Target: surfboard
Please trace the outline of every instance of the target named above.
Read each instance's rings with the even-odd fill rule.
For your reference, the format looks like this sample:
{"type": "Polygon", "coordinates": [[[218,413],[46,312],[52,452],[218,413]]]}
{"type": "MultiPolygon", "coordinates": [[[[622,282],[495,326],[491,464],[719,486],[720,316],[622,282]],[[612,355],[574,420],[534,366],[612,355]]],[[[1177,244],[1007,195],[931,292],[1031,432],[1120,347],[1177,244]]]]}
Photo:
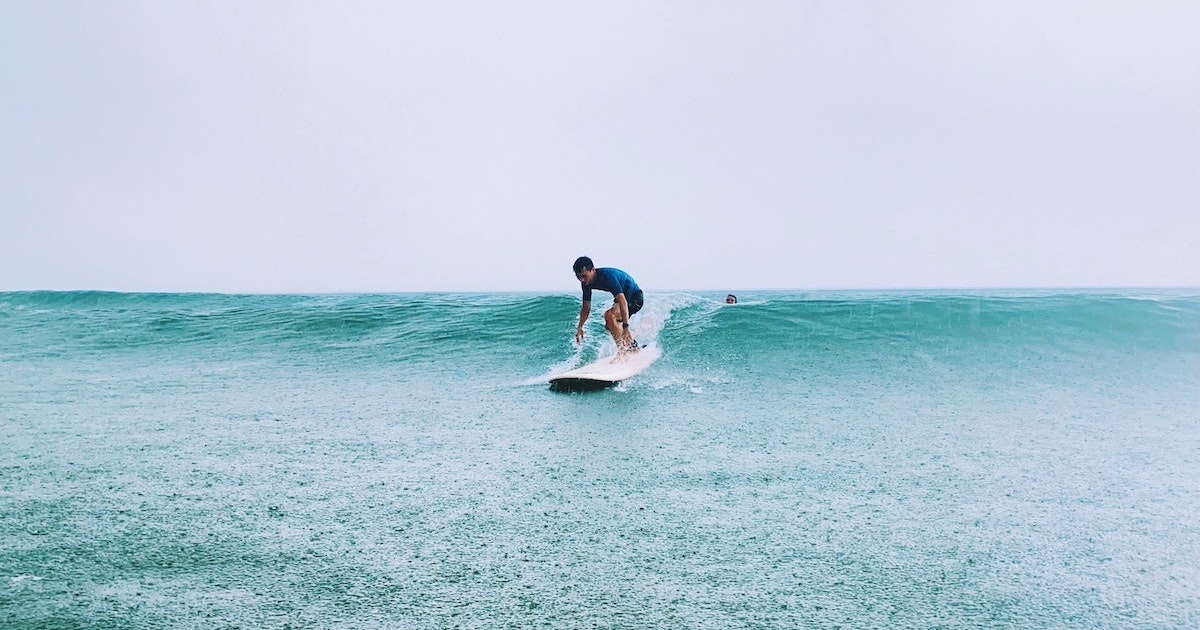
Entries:
{"type": "Polygon", "coordinates": [[[655,344],[649,344],[641,348],[638,352],[626,353],[602,358],[594,362],[567,372],[552,376],[549,381],[551,390],[568,392],[593,391],[611,387],[642,372],[661,356],[662,350],[655,344]]]}

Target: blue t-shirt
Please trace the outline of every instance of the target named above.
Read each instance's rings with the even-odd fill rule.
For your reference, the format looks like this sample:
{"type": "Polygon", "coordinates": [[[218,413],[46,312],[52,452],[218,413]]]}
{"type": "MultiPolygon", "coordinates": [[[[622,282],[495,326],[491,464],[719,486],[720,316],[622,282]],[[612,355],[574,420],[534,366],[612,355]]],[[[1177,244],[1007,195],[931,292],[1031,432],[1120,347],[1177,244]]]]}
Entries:
{"type": "Polygon", "coordinates": [[[605,291],[615,295],[624,293],[627,299],[637,293],[641,293],[641,290],[631,276],[619,269],[602,267],[597,269],[593,281],[589,284],[582,285],[583,295],[583,301],[590,302],[593,289],[605,291]]]}

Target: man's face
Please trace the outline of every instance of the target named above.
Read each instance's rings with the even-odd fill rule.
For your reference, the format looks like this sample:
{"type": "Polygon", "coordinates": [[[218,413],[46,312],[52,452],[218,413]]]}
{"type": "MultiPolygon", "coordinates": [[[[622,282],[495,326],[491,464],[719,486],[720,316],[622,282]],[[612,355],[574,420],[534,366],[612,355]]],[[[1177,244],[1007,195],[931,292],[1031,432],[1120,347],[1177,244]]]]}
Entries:
{"type": "Polygon", "coordinates": [[[576,275],[577,279],[581,281],[582,284],[588,284],[593,280],[597,270],[593,269],[586,269],[581,271],[576,275]]]}

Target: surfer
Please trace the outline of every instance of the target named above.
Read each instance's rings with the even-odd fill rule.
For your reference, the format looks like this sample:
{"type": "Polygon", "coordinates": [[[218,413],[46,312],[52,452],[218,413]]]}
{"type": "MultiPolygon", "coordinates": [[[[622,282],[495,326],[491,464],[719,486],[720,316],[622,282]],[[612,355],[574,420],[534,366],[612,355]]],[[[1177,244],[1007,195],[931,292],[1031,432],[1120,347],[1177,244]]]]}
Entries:
{"type": "Polygon", "coordinates": [[[614,297],[614,303],[605,313],[605,326],[612,336],[619,351],[635,351],[639,348],[629,331],[629,318],[644,306],[644,294],[634,280],[625,272],[615,268],[595,268],[592,260],[585,255],[575,261],[573,268],[576,278],[581,282],[582,294],[582,303],[575,338],[577,343],[581,343],[584,336],[584,324],[590,315],[592,290],[597,289],[611,293],[614,297]]]}
{"type": "Polygon", "coordinates": [[[728,294],[725,300],[726,304],[737,304],[737,298],[736,296],[732,294],[728,294]]]}

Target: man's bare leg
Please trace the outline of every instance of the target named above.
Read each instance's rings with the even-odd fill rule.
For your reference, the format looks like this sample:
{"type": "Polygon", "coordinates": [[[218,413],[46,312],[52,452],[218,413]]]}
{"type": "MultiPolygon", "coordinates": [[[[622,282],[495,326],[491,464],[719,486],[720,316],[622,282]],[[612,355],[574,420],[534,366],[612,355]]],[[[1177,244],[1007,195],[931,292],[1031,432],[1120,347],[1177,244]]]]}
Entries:
{"type": "Polygon", "coordinates": [[[635,351],[639,349],[628,328],[622,326],[622,322],[618,322],[619,312],[619,308],[615,306],[605,312],[605,326],[612,336],[619,352],[635,351]]]}

